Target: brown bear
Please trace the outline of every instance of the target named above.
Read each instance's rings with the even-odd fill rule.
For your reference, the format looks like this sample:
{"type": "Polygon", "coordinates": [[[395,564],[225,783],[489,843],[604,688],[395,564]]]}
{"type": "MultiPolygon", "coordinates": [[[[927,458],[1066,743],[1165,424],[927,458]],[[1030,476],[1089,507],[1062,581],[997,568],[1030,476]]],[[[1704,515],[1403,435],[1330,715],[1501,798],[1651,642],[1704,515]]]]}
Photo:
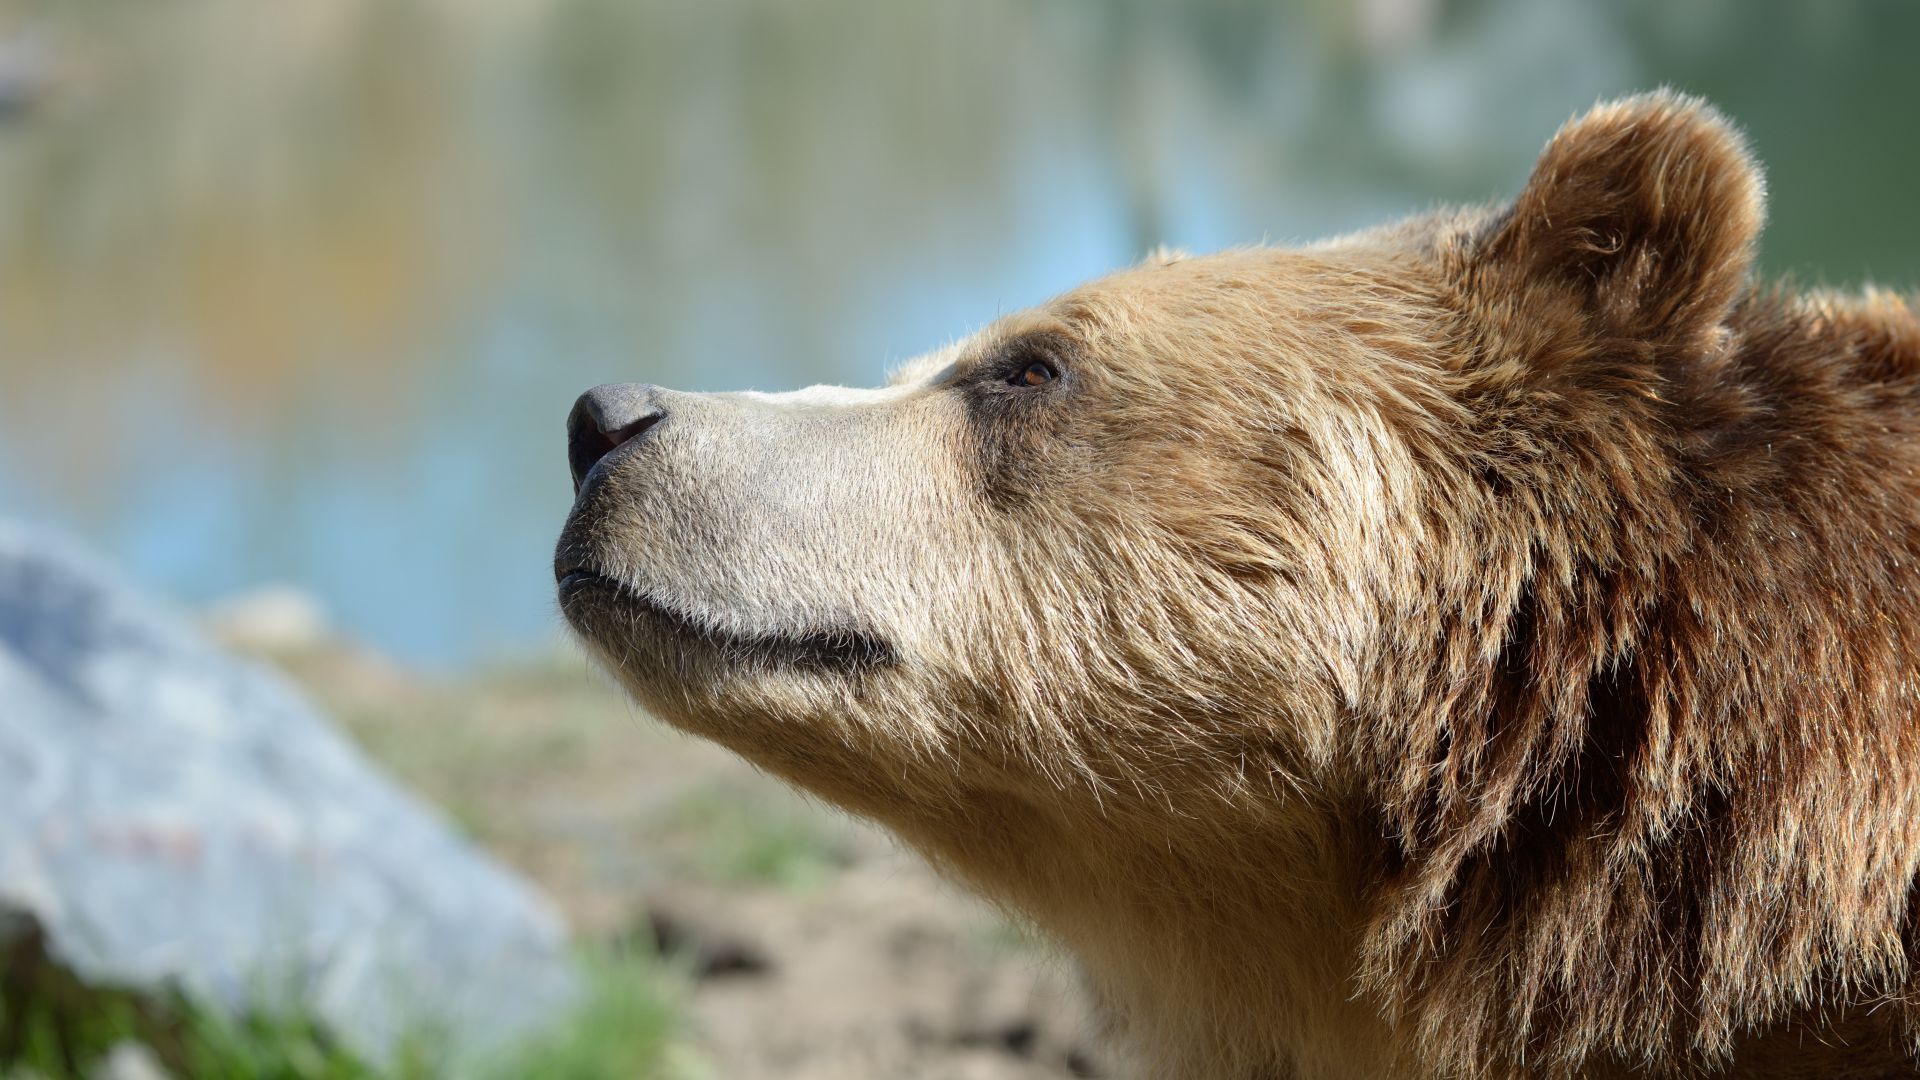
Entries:
{"type": "Polygon", "coordinates": [[[1599,107],[1558,132],[1512,205],[1429,215],[1299,249],[1160,257],[1010,318],[905,368],[883,389],[694,395],[629,384],[587,392],[568,424],[577,499],[556,554],[562,609],[584,642],[650,711],[895,832],[961,881],[1033,922],[1074,955],[1139,1078],[1914,1076],[1920,1009],[1920,322],[1897,296],[1797,292],[1750,283],[1763,182],[1739,134],[1701,102],[1659,92],[1599,107]]]}

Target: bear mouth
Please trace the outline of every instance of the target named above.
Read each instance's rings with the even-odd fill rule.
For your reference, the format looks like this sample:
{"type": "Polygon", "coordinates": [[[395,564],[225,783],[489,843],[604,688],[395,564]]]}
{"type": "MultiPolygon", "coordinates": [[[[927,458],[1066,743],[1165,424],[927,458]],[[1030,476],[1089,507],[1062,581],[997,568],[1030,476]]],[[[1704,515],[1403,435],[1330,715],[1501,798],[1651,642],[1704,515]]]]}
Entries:
{"type": "MultiPolygon", "coordinates": [[[[675,641],[697,643],[727,667],[777,667],[824,671],[854,672],[888,666],[898,661],[896,650],[883,637],[854,627],[827,626],[793,633],[742,634],[717,627],[709,621],[681,611],[586,565],[556,567],[557,591],[562,612],[580,631],[592,633],[600,618],[615,613],[649,626],[675,641]]],[[[596,637],[623,639],[627,634],[616,631],[594,633],[596,637]]]]}

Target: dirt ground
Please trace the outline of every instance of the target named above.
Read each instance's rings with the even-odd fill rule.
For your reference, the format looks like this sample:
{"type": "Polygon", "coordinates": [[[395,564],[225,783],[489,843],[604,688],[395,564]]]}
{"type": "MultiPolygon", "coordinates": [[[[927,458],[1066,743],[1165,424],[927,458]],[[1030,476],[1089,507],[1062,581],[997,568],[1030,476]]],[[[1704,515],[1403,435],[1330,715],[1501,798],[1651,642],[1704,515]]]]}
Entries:
{"type": "Polygon", "coordinates": [[[574,654],[500,668],[462,683],[421,678],[349,649],[330,647],[274,656],[402,780],[440,806],[484,845],[543,885],[584,940],[599,948],[660,948],[684,1009],[683,1043],[673,1057],[687,1076],[751,1080],[1019,1080],[1106,1075],[1069,967],[981,903],[957,891],[878,831],[804,799],[716,747],[678,734],[639,713],[602,675],[574,654]]]}

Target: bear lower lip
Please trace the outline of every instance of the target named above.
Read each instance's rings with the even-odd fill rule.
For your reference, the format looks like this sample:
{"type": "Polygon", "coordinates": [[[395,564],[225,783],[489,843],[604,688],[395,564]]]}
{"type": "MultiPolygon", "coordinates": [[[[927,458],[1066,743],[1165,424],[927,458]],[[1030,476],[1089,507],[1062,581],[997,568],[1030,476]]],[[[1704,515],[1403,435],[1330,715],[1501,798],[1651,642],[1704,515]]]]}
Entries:
{"type": "MultiPolygon", "coordinates": [[[[771,666],[850,671],[889,666],[899,660],[893,645],[883,637],[851,627],[814,628],[794,633],[734,634],[694,620],[597,571],[577,567],[557,569],[559,599],[563,610],[582,632],[594,637],[596,613],[610,605],[632,616],[642,617],[679,641],[697,643],[730,665],[749,668],[771,666]]],[[[631,633],[631,623],[622,628],[631,633]]]]}
{"type": "Polygon", "coordinates": [[[582,568],[561,569],[557,574],[557,590],[563,600],[572,594],[597,585],[611,586],[613,583],[603,575],[591,570],[582,568]]]}

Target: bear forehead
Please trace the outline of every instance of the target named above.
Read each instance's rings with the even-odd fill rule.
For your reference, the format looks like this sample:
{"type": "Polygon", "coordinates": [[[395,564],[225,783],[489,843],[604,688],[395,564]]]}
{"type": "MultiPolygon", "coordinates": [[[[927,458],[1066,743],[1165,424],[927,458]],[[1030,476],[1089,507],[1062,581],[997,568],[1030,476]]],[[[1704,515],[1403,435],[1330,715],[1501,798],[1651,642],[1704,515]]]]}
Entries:
{"type": "Polygon", "coordinates": [[[1012,342],[1046,338],[1085,348],[1093,356],[1112,360],[1125,357],[1192,365],[1240,351],[1242,345],[1278,338],[1303,339],[1320,331],[1361,329],[1430,320],[1441,311],[1434,264],[1416,241],[1426,233],[1401,226],[1300,249],[1249,247],[1198,257],[1167,253],[1080,286],[1038,306],[1003,317],[972,336],[902,364],[887,380],[893,386],[939,383],[991,362],[1012,342]]]}
{"type": "Polygon", "coordinates": [[[1335,246],[1300,249],[1265,247],[1241,248],[1201,257],[1176,257],[1151,260],[1075,288],[1039,308],[1002,320],[1002,334],[1025,332],[1053,322],[1092,340],[1181,323],[1212,326],[1244,319],[1267,320],[1281,314],[1308,317],[1325,310],[1342,308],[1356,299],[1379,300],[1378,284],[1394,276],[1413,276],[1414,264],[1362,238],[1335,246]]]}

